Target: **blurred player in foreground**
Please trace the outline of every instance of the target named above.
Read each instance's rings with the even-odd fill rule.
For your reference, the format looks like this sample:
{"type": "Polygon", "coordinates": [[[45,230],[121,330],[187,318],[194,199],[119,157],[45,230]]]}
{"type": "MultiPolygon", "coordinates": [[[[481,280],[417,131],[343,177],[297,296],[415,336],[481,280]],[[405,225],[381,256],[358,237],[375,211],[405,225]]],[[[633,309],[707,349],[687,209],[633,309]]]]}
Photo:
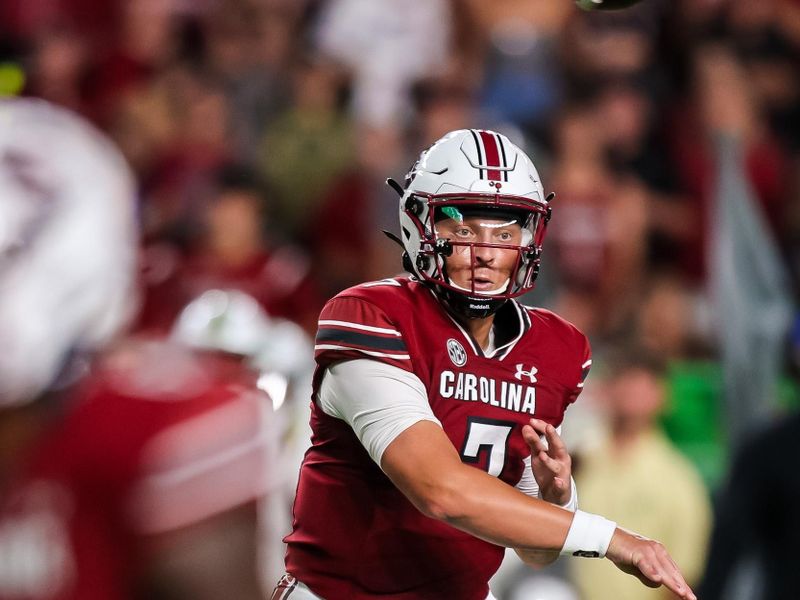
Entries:
{"type": "Polygon", "coordinates": [[[239,365],[217,357],[194,355],[178,346],[149,340],[118,339],[133,309],[137,237],[133,180],[121,156],[108,140],[76,116],[37,100],[0,99],[0,441],[0,600],[70,600],[259,598],[255,553],[255,502],[265,489],[266,398],[239,365]]]}
{"type": "Polygon", "coordinates": [[[578,397],[591,362],[587,338],[573,326],[548,311],[523,307],[512,298],[533,289],[550,207],[532,161],[504,136],[490,131],[462,130],[448,134],[422,154],[401,185],[390,182],[400,196],[400,232],[406,269],[415,276],[361,284],[338,295],[322,309],[317,336],[312,418],[313,440],[302,466],[294,510],[294,530],[287,538],[287,574],[273,591],[273,599],[440,599],[481,600],[492,598],[487,582],[502,560],[505,546],[515,548],[524,561],[536,567],[554,561],[559,554],[606,558],[652,587],[663,584],[685,600],[696,599],[663,545],[625,531],[603,517],[578,511],[570,457],[558,433],[567,406],[578,397]]]}
{"type": "Polygon", "coordinates": [[[258,386],[269,394],[274,410],[271,423],[273,450],[270,472],[270,494],[261,502],[261,569],[264,581],[274,582],[284,570],[283,557],[285,549],[281,538],[291,530],[291,511],[297,485],[298,472],[311,434],[308,423],[311,380],[314,370],[313,343],[300,326],[288,320],[268,315],[255,299],[241,291],[230,289],[215,289],[206,291],[187,305],[174,324],[171,334],[172,338],[182,344],[205,352],[222,353],[241,361],[245,366],[258,374],[258,386]]]}

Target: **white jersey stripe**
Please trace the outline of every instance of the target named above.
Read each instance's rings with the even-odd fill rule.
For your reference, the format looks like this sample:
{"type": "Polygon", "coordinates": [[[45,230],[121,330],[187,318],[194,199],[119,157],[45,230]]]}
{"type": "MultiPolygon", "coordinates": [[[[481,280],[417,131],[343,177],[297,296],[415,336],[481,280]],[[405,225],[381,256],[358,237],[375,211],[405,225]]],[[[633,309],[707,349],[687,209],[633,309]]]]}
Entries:
{"type": "Polygon", "coordinates": [[[400,282],[390,278],[366,283],[360,285],[359,287],[370,288],[370,287],[385,286],[385,285],[399,287],[401,286],[400,282]]]}
{"type": "Polygon", "coordinates": [[[355,323],[336,320],[320,320],[318,325],[323,326],[328,325],[373,332],[393,335],[401,338],[401,333],[396,330],[365,325],[355,323]]]}
{"type": "Polygon", "coordinates": [[[372,356],[389,358],[401,360],[410,360],[410,355],[406,354],[391,354],[366,350],[356,347],[345,346],[329,344],[320,344],[315,346],[315,350],[346,350],[355,351],[372,356]]]}
{"type": "Polygon", "coordinates": [[[582,368],[585,368],[591,365],[592,363],[592,359],[588,360],[584,363],[582,364],[582,368]]]}

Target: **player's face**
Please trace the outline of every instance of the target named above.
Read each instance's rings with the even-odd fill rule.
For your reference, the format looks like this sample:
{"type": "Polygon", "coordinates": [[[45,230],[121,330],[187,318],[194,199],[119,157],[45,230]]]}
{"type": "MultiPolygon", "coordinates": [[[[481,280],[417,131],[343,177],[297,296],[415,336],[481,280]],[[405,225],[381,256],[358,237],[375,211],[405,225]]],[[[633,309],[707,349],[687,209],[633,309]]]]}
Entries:
{"type": "Polygon", "coordinates": [[[498,292],[505,289],[518,261],[519,254],[517,247],[521,244],[522,228],[516,220],[489,218],[481,216],[466,216],[459,219],[449,218],[436,223],[437,237],[445,238],[453,242],[480,244],[491,244],[495,247],[454,245],[452,255],[446,259],[447,272],[451,282],[459,287],[484,293],[498,292]]]}

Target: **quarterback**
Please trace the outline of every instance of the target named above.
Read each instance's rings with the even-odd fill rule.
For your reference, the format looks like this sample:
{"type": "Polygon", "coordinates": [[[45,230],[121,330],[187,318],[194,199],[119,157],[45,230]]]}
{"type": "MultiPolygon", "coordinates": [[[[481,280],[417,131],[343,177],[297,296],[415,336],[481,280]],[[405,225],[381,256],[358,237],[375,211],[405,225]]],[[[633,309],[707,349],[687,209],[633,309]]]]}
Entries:
{"type": "Polygon", "coordinates": [[[286,559],[287,572],[274,591],[273,599],[436,599],[483,600],[492,597],[487,584],[509,546],[532,566],[550,563],[562,554],[591,558],[606,557],[653,588],[663,584],[684,600],[696,599],[662,544],[625,531],[603,517],[579,511],[568,453],[558,433],[567,407],[577,399],[592,362],[587,338],[573,326],[549,311],[522,306],[514,298],[532,289],[539,269],[543,237],[552,212],[533,163],[503,135],[482,129],[450,132],[422,154],[406,177],[405,186],[389,181],[400,196],[400,238],[405,266],[412,276],[367,283],[344,291],[328,302],[319,319],[311,422],[313,440],[302,465],[286,559]]]}

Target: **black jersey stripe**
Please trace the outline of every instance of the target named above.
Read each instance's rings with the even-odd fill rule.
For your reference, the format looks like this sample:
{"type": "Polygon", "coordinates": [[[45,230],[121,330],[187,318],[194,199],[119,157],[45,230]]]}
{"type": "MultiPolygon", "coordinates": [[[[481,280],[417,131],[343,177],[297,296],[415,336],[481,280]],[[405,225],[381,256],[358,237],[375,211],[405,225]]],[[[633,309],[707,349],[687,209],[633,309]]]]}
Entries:
{"type": "Polygon", "coordinates": [[[393,337],[384,337],[353,331],[324,327],[319,329],[316,338],[316,343],[336,342],[365,348],[374,350],[393,351],[407,351],[405,343],[401,338],[393,337]]]}

